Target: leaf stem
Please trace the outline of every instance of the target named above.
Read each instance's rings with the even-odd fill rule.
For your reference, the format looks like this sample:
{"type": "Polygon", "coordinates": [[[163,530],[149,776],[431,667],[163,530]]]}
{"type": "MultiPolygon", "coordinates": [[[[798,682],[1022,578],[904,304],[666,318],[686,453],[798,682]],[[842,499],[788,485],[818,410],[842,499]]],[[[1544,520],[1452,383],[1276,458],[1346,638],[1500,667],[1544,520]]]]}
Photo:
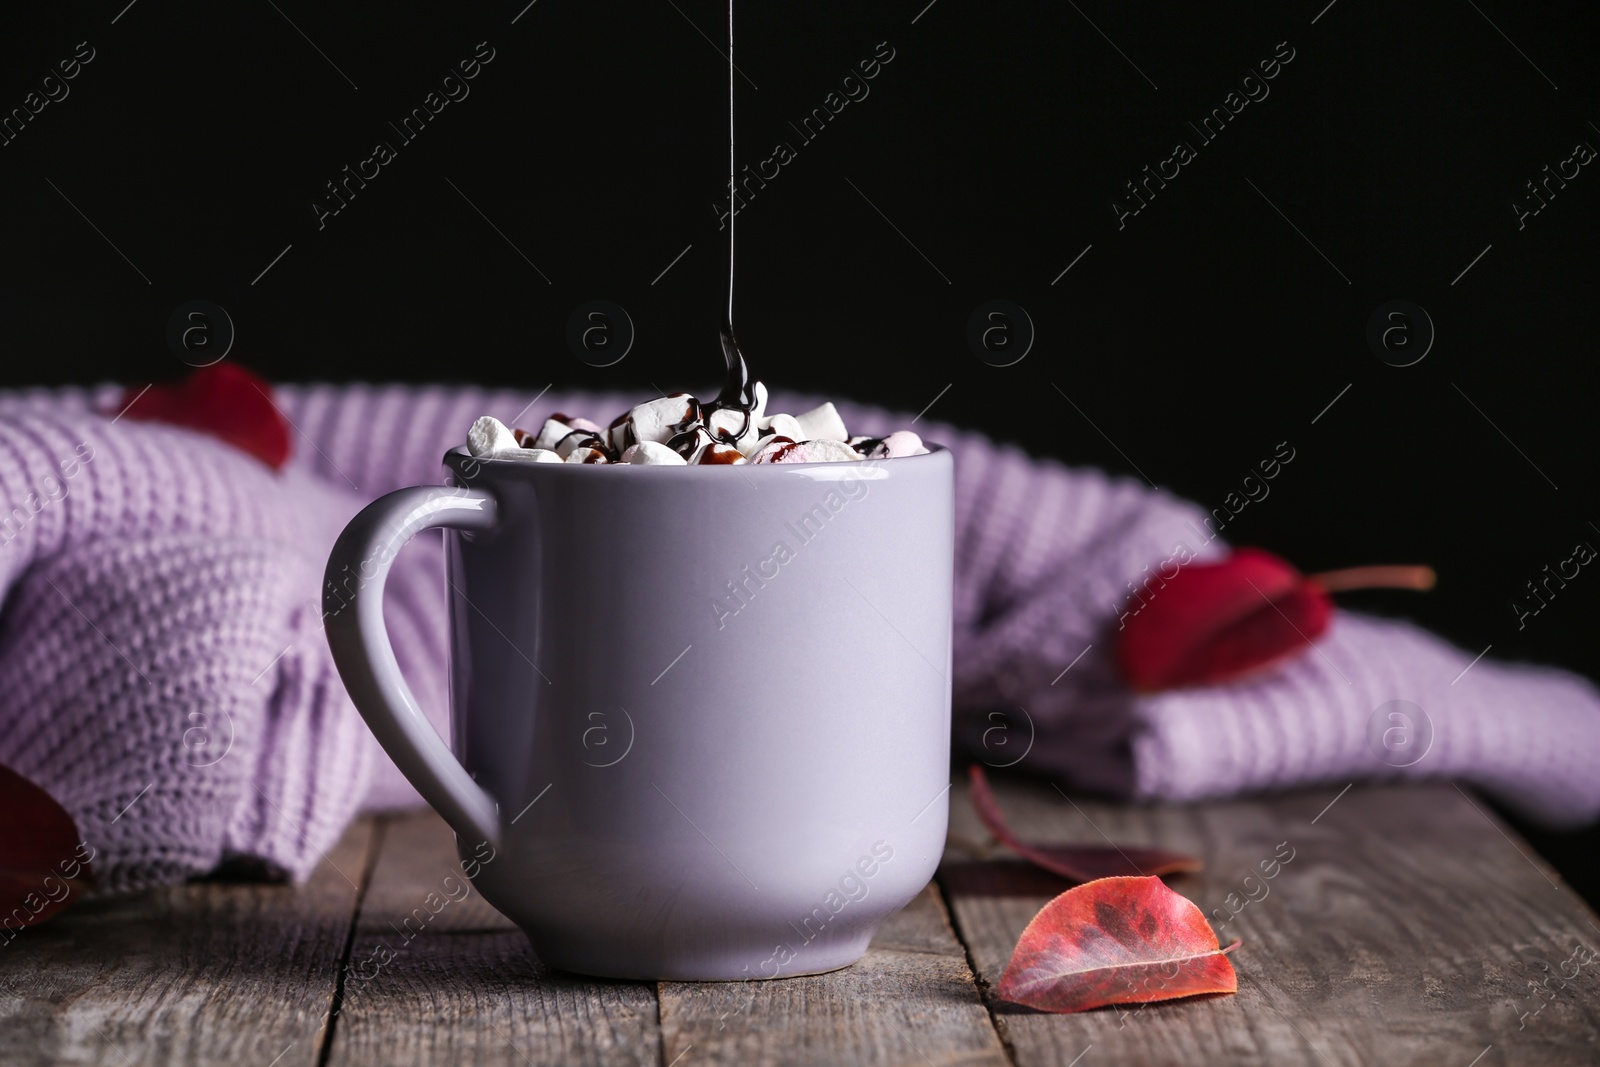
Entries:
{"type": "Polygon", "coordinates": [[[1375,588],[1392,588],[1425,591],[1436,585],[1437,575],[1431,567],[1416,565],[1377,565],[1341,569],[1308,576],[1308,580],[1330,593],[1375,588]]]}

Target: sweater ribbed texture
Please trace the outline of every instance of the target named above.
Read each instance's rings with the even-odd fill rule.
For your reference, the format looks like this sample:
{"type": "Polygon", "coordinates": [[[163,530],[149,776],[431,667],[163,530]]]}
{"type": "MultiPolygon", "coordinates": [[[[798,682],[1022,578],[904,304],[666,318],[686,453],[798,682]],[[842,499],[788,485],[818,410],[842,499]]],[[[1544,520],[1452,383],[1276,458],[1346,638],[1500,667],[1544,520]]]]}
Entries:
{"type": "MultiPolygon", "coordinates": [[[[300,880],[359,812],[419,803],[354,711],[336,675],[321,628],[319,583],[332,540],[361,506],[393,488],[442,482],[441,456],[482,413],[532,429],[558,409],[606,422],[637,398],[597,394],[548,394],[480,389],[357,385],[280,387],[276,401],[294,428],[294,456],[280,473],[201,434],[110,416],[120,390],[41,389],[0,392],[0,760],[60,800],[96,851],[95,874],[113,891],[176,881],[232,860],[300,880]]],[[[1206,536],[1199,508],[1136,483],[1029,457],[972,432],[919,421],[922,436],[950,446],[956,458],[955,701],[958,733],[981,759],[1008,763],[1030,735],[1033,747],[1019,766],[1134,797],[1182,800],[1300,784],[1377,777],[1460,776],[1546,822],[1578,822],[1600,814],[1600,699],[1589,682],[1564,672],[1478,661],[1413,625],[1343,613],[1309,653],[1247,683],[1134,698],[1116,680],[1109,655],[1131,585],[1180,545],[1201,559],[1226,551],[1206,536]],[[1369,738],[1369,718],[1393,699],[1421,706],[1433,726],[1432,749],[1410,768],[1389,767],[1369,738]],[[984,740],[1001,709],[1013,747],[1001,754],[984,740]]],[[[419,700],[443,733],[447,715],[445,605],[439,534],[425,534],[395,560],[384,607],[397,657],[419,700]]],[[[841,403],[850,432],[880,434],[908,425],[910,416],[841,403]]],[[[778,395],[772,409],[801,411],[815,399],[778,395]]]]}

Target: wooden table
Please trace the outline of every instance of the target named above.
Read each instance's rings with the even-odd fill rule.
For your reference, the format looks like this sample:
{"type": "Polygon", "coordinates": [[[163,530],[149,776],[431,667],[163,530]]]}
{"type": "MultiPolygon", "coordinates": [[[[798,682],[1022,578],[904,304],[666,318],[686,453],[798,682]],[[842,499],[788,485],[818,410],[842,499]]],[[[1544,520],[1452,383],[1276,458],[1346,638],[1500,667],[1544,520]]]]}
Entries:
{"type": "Polygon", "coordinates": [[[716,984],[618,982],[551,972],[537,961],[524,937],[476,894],[446,906],[385,966],[365,962],[453,867],[452,837],[432,814],[365,821],[354,827],[303,888],[205,883],[86,903],[0,948],[0,1064],[222,1064],[267,1067],[375,1064],[630,1064],[677,1067],[723,1064],[1079,1064],[1445,1065],[1600,1064],[1600,961],[1559,977],[1577,945],[1600,950],[1600,922],[1545,863],[1469,794],[1449,785],[1332,789],[1186,807],[1133,807],[1064,796],[1047,784],[999,778],[996,791],[1018,830],[1038,840],[1156,844],[1202,855],[1207,871],[1168,881],[1213,916],[1225,940],[1240,936],[1238,995],[1054,1017],[994,1000],[990,993],[1023,926],[1064,884],[1007,857],[977,825],[959,783],[953,791],[950,846],[936,883],[882,929],[863,962],[834,974],[769,982],[716,984]],[[1294,857],[1234,915],[1259,862],[1290,849],[1294,857]]]}

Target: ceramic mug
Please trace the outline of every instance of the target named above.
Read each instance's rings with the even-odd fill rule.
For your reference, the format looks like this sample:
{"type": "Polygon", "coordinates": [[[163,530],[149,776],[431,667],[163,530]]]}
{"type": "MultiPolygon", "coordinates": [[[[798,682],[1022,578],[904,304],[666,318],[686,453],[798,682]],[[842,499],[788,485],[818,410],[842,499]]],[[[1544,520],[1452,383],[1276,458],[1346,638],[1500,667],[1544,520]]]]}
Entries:
{"type": "Polygon", "coordinates": [[[477,459],[458,448],[445,455],[450,485],[401,489],[366,507],[341,534],[328,563],[324,605],[332,654],[352,700],[394,762],[456,832],[458,849],[486,899],[521,927],[547,965],[586,974],[633,979],[735,980],[825,972],[857,961],[878,925],[925,887],[942,853],[948,813],[953,525],[951,456],[946,450],[877,462],[718,466],[563,465],[477,459]],[[420,530],[444,527],[450,620],[451,736],[448,746],[430,725],[402,678],[382,622],[383,585],[394,554],[420,530]]]}

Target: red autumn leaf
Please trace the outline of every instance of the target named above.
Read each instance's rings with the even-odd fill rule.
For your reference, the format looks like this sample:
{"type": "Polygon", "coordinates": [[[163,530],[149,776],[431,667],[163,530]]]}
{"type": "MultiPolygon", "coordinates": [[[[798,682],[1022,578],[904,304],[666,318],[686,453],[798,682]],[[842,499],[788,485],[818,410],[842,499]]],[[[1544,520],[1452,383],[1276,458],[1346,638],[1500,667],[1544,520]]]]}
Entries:
{"type": "Polygon", "coordinates": [[[141,392],[133,387],[126,390],[119,406],[127,418],[163,422],[208,433],[252,455],[274,469],[281,469],[289,457],[291,441],[288,424],[271,399],[271,387],[267,382],[237,364],[224,362],[197,369],[181,382],[151,386],[141,392]]]}
{"type": "Polygon", "coordinates": [[[1326,629],[1332,614],[1332,601],[1322,589],[1309,583],[1288,562],[1258,549],[1242,548],[1221,562],[1186,564],[1160,588],[1147,588],[1148,599],[1123,629],[1116,653],[1124,677],[1136,691],[1149,692],[1185,685],[1204,685],[1232,679],[1303,649],[1326,629]]]}
{"type": "Polygon", "coordinates": [[[1185,686],[1215,684],[1242,677],[1306,650],[1329,626],[1334,607],[1329,592],[1383,586],[1424,590],[1433,586],[1434,573],[1426,567],[1365,567],[1305,577],[1286,561],[1259,549],[1241,548],[1221,562],[1185,564],[1172,578],[1159,578],[1146,583],[1142,606],[1128,620],[1116,647],[1116,660],[1125,680],[1136,692],[1152,692],[1185,686]]]}
{"type": "Polygon", "coordinates": [[[995,991],[1006,1000],[1051,1012],[1076,1012],[1112,1004],[1156,1002],[1207,993],[1231,993],[1237,990],[1237,974],[1226,955],[1239,945],[1237,939],[1224,950],[1198,907],[1154,877],[1111,877],[1076,886],[1049,902],[1026,927],[995,991]]]}
{"type": "Polygon", "coordinates": [[[976,813],[990,833],[1024,858],[1045,869],[1075,882],[1087,882],[1112,876],[1129,874],[1158,875],[1201,870],[1203,864],[1199,859],[1175,852],[1134,846],[1038,845],[1023,843],[1016,838],[1005,821],[981,766],[973,763],[969,769],[970,796],[976,813]]]}
{"type": "Polygon", "coordinates": [[[4,829],[0,831],[0,922],[9,929],[36,924],[69,906],[87,887],[87,872],[79,860],[80,837],[72,819],[60,805],[38,786],[5,767],[0,767],[0,810],[6,813],[4,829]]]}

